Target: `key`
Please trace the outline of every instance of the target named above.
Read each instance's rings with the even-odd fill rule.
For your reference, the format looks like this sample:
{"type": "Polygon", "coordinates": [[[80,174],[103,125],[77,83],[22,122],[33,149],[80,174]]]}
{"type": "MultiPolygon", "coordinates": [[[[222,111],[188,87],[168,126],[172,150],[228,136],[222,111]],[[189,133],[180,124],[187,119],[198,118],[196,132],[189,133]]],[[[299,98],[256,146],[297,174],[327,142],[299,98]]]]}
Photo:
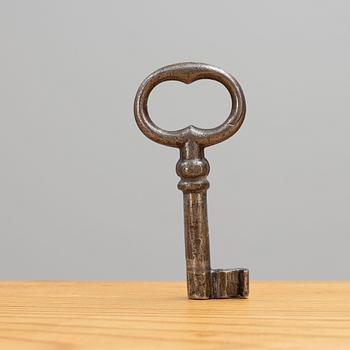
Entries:
{"type": "Polygon", "coordinates": [[[210,170],[209,164],[204,155],[204,149],[227,139],[235,134],[243,123],[246,107],[244,95],[241,87],[234,77],[219,68],[208,64],[187,62],[164,67],[150,74],[141,84],[136,94],[134,105],[134,112],[137,125],[144,135],[156,142],[167,146],[179,148],[180,152],[180,158],[176,165],[176,171],[180,179],[177,188],[183,192],[184,211],[185,248],[188,299],[198,299],[247,297],[249,292],[249,271],[244,268],[222,269],[212,269],[210,262],[209,236],[207,212],[207,191],[209,187],[207,176],[210,170]],[[154,87],[165,81],[174,80],[189,84],[200,79],[208,79],[215,80],[223,84],[230,94],[232,103],[230,114],[224,122],[216,128],[204,129],[191,125],[179,130],[173,131],[164,130],[156,125],[149,116],[147,105],[149,96],[154,87]]]}

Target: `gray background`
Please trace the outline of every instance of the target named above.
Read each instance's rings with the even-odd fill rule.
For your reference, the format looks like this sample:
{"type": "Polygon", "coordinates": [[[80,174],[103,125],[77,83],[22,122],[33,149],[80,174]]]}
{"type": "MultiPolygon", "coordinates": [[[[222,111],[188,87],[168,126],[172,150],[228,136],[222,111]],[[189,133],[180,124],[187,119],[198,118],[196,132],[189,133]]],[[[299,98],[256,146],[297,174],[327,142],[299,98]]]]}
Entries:
{"type": "MultiPolygon", "coordinates": [[[[350,279],[349,249],[350,155],[349,125],[350,74],[349,1],[82,1],[11,1],[0,1],[0,279],[184,279],[182,195],[176,188],[178,179],[175,173],[178,151],[152,142],[139,133],[133,118],[132,105],[135,92],[140,82],[152,71],[162,66],[181,61],[201,61],[217,65],[232,73],[242,85],[248,102],[247,118],[242,128],[232,139],[207,150],[206,154],[212,168],[210,175],[209,211],[213,267],[248,267],[255,279],[350,279]]],[[[191,123],[203,127],[215,126],[225,119],[230,107],[228,92],[216,82],[201,81],[188,86],[173,82],[161,84],[150,97],[150,113],[160,126],[170,129],[181,128],[191,123]]]]}

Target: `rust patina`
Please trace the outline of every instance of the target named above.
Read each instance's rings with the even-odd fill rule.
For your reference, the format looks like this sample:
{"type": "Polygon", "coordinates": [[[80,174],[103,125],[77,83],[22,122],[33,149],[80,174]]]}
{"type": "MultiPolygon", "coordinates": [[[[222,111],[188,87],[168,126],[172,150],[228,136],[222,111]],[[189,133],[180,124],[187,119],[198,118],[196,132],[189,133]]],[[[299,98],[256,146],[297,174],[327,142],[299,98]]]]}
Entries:
{"type": "Polygon", "coordinates": [[[187,282],[188,298],[193,299],[247,297],[249,292],[249,271],[244,268],[222,269],[212,269],[210,263],[209,237],[207,211],[207,191],[209,187],[207,176],[210,170],[209,164],[204,155],[204,149],[227,139],[235,134],[242,124],[245,116],[246,106],[243,92],[239,84],[232,75],[219,68],[208,64],[188,62],[164,67],[150,74],[141,84],[135,97],[134,110],[135,117],[138,127],[147,137],[156,142],[167,146],[179,148],[180,152],[180,158],[176,166],[176,171],[180,179],[177,187],[183,192],[184,204],[185,246],[186,256],[187,282]],[[232,107],[229,115],[225,121],[217,127],[210,129],[204,129],[191,125],[179,130],[173,131],[164,130],[156,125],[150,118],[147,107],[148,98],[153,88],[165,81],[174,80],[189,84],[200,79],[209,79],[218,81],[226,87],[231,97],[232,107]]]}

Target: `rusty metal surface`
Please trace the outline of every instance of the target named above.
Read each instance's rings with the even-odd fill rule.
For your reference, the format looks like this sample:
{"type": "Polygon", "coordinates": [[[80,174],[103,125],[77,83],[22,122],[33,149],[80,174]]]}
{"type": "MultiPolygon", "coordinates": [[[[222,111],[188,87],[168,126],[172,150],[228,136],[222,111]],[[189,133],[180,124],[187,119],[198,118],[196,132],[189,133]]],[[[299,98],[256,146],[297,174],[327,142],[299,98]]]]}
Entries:
{"type": "Polygon", "coordinates": [[[149,138],[154,141],[167,146],[180,148],[180,158],[176,165],[176,171],[180,179],[178,187],[183,193],[184,207],[185,244],[188,298],[193,299],[226,298],[237,297],[247,297],[249,292],[249,271],[243,268],[225,269],[211,269],[210,258],[209,237],[207,211],[207,191],[209,187],[207,176],[210,170],[210,166],[204,155],[204,148],[226,140],[237,132],[244,120],[246,107],[243,91],[238,83],[232,76],[221,69],[209,64],[188,62],[176,64],[164,67],[150,74],[141,84],[135,97],[134,112],[137,124],[141,131],[149,138]],[[231,95],[232,107],[229,115],[225,121],[217,127],[209,129],[199,128],[191,125],[179,130],[173,131],[164,130],[153,123],[148,113],[147,104],[149,95],[153,88],[162,82],[170,80],[176,80],[188,84],[200,79],[208,79],[215,80],[223,84],[231,95]]]}

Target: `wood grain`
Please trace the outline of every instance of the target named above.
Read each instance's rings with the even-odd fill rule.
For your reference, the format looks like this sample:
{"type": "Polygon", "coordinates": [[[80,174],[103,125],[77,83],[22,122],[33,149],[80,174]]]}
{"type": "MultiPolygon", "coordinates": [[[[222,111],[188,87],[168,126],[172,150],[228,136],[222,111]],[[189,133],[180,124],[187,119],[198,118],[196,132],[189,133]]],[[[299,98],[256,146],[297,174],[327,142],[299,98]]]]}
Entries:
{"type": "Polygon", "coordinates": [[[0,350],[25,349],[45,350],[114,349],[205,349],[350,349],[350,282],[259,282],[251,282],[251,294],[249,299],[211,300],[202,301],[186,299],[185,283],[181,282],[0,282],[0,350]]]}

